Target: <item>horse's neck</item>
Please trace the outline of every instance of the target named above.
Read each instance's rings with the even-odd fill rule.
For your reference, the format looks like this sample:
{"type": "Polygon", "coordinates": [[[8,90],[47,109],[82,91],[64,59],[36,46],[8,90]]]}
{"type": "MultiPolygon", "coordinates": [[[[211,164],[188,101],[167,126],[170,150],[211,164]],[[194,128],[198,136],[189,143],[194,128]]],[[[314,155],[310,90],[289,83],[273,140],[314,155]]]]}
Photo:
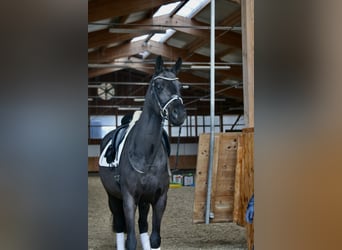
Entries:
{"type": "Polygon", "coordinates": [[[162,121],[161,117],[152,112],[148,110],[147,111],[143,111],[138,121],[135,126],[136,126],[136,131],[140,132],[134,136],[139,137],[144,139],[144,143],[149,143],[149,141],[154,142],[156,141],[156,138],[161,138],[162,134],[162,121]]]}
{"type": "Polygon", "coordinates": [[[134,131],[132,135],[134,139],[135,143],[133,143],[131,150],[132,158],[140,161],[148,165],[152,164],[158,151],[162,148],[162,121],[161,117],[154,112],[150,111],[145,107],[139,119],[135,124],[134,131]]]}

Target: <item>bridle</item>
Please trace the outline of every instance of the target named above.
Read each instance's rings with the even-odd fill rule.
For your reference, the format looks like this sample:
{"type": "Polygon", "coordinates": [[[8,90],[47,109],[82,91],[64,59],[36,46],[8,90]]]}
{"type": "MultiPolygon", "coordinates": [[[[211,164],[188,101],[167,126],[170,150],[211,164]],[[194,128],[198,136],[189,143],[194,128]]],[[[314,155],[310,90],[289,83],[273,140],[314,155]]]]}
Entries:
{"type": "Polygon", "coordinates": [[[170,104],[174,101],[179,100],[183,105],[183,99],[178,95],[172,95],[170,99],[163,105],[162,106],[159,97],[156,92],[154,83],[156,79],[161,79],[165,80],[170,81],[178,80],[180,78],[174,77],[176,78],[170,78],[162,76],[157,76],[152,79],[152,93],[155,97],[158,105],[159,106],[160,114],[163,120],[167,120],[168,118],[168,111],[167,109],[170,104]]]}

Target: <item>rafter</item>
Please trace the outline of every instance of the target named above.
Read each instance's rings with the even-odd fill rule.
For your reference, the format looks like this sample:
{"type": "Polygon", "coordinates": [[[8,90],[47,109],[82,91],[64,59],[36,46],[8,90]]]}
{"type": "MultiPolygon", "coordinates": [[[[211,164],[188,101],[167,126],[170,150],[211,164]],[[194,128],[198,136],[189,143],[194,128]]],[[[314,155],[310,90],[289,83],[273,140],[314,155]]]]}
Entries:
{"type": "Polygon", "coordinates": [[[154,54],[159,55],[175,60],[179,57],[187,57],[191,56],[191,59],[195,61],[205,62],[209,61],[208,57],[200,55],[194,54],[189,54],[188,50],[178,48],[152,41],[146,43],[143,41],[136,41],[138,42],[128,43],[118,46],[106,49],[102,51],[96,51],[88,53],[88,59],[89,63],[94,63],[111,62],[115,59],[123,57],[127,57],[135,55],[141,52],[148,51],[154,54]]]}
{"type": "Polygon", "coordinates": [[[116,59],[124,57],[128,57],[139,53],[144,51],[146,48],[146,46],[143,41],[140,41],[132,43],[129,42],[122,45],[121,45],[106,49],[103,51],[96,51],[89,53],[88,54],[88,59],[89,63],[98,63],[109,62],[113,62],[114,59],[116,59]]]}
{"type": "Polygon", "coordinates": [[[98,68],[94,69],[95,68],[91,69],[88,69],[88,78],[91,78],[96,77],[102,75],[103,75],[113,72],[121,70],[123,68],[98,68]]]}
{"type": "MultiPolygon", "coordinates": [[[[240,34],[234,32],[220,31],[216,31],[215,34],[215,41],[220,42],[221,42],[232,47],[238,48],[242,48],[242,39],[240,34]]],[[[194,51],[204,46],[210,42],[210,36],[209,32],[208,34],[204,36],[200,36],[200,39],[197,39],[186,47],[189,51],[194,51]]],[[[232,26],[240,22],[241,16],[241,10],[239,9],[233,13],[230,17],[224,20],[217,25],[221,26],[232,26]]]]}
{"type": "Polygon", "coordinates": [[[227,18],[223,20],[219,23],[219,25],[224,26],[229,26],[236,25],[236,24],[241,22],[241,8],[240,8],[234,12],[227,18]]]}
{"type": "Polygon", "coordinates": [[[185,83],[189,85],[194,85],[191,83],[207,83],[208,81],[208,79],[198,76],[196,76],[186,71],[181,71],[179,74],[179,78],[183,84],[184,83],[185,83]]]}
{"type": "MultiPolygon", "coordinates": [[[[203,29],[196,29],[196,26],[201,27],[208,26],[207,24],[200,22],[187,18],[176,15],[170,17],[167,15],[154,18],[149,18],[127,25],[117,25],[114,27],[120,28],[124,27],[134,29],[142,29],[146,30],[146,26],[165,26],[169,27],[173,26],[174,29],[181,32],[195,36],[202,40],[201,45],[205,45],[210,39],[210,31],[203,29]]],[[[116,34],[110,33],[108,29],[104,30],[93,32],[88,35],[88,47],[91,48],[102,46],[112,43],[133,38],[136,34],[116,34]]],[[[241,48],[241,35],[237,33],[230,32],[219,30],[216,33],[217,39],[223,40],[225,44],[226,44],[232,47],[241,48]]],[[[235,24],[239,21],[240,17],[240,11],[237,11],[231,15],[233,15],[233,17],[223,21],[221,26],[230,26],[235,24]]],[[[199,46],[198,39],[197,38],[191,47],[195,48],[192,51],[196,50],[199,46]]]]}
{"type": "Polygon", "coordinates": [[[150,75],[152,75],[154,71],[153,69],[149,69],[145,67],[141,66],[135,66],[135,64],[133,68],[133,66],[127,66],[120,68],[116,68],[110,67],[112,68],[98,69],[94,69],[88,70],[88,78],[89,78],[106,74],[114,72],[125,69],[125,68],[129,68],[133,69],[146,73],[150,75]]]}
{"type": "Polygon", "coordinates": [[[128,34],[130,33],[118,34],[110,33],[107,28],[103,30],[96,31],[94,32],[90,32],[88,35],[88,48],[95,48],[105,46],[110,44],[119,43],[125,41],[130,40],[136,36],[136,34],[128,34]]]}
{"type": "MultiPolygon", "coordinates": [[[[99,63],[112,62],[116,59],[124,57],[129,57],[144,51],[148,51],[156,55],[161,55],[172,60],[177,60],[178,57],[191,59],[192,61],[201,62],[208,62],[209,58],[208,57],[196,54],[191,54],[189,55],[187,50],[172,47],[168,45],[155,42],[151,41],[147,44],[142,41],[137,41],[139,42],[129,43],[119,46],[107,49],[103,51],[98,51],[92,52],[88,54],[88,59],[89,63],[99,63]]],[[[218,81],[222,81],[226,79],[241,79],[242,73],[241,66],[232,66],[230,70],[225,71],[221,71],[218,77],[218,81]]],[[[146,66],[134,64],[134,68],[138,70],[145,72],[147,71],[146,66]]],[[[125,64],[126,67],[132,67],[128,64],[125,64]]],[[[117,64],[118,67],[122,64],[117,64]]]]}
{"type": "Polygon", "coordinates": [[[130,14],[135,12],[152,9],[152,8],[168,3],[175,2],[178,0],[152,0],[154,1],[138,0],[122,1],[114,0],[93,0],[88,2],[88,21],[91,22],[97,21],[117,16],[122,16],[130,14]]]}
{"type": "Polygon", "coordinates": [[[147,50],[154,54],[158,55],[162,55],[172,60],[176,60],[179,57],[183,58],[188,56],[189,57],[190,55],[191,60],[201,62],[208,62],[209,58],[205,56],[200,55],[191,53],[187,50],[174,47],[164,44],[152,41],[150,41],[147,46],[147,50]]]}

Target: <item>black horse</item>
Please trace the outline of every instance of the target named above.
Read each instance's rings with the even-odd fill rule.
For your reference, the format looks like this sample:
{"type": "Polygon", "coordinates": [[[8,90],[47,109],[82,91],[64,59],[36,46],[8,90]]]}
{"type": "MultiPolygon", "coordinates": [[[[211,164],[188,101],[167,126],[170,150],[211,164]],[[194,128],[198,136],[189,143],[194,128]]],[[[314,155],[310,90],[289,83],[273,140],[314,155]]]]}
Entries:
{"type": "MultiPolygon", "coordinates": [[[[161,241],[160,230],[162,217],[166,206],[169,181],[168,150],[163,142],[164,133],[163,128],[164,122],[167,118],[172,125],[179,126],[185,121],[186,114],[182,99],[180,96],[180,83],[176,76],[180,69],[183,60],[179,58],[174,66],[170,69],[164,68],[161,56],[158,56],[156,60],[155,72],[152,78],[145,97],[145,102],[139,119],[135,122],[134,126],[130,127],[122,151],[119,163],[117,167],[109,166],[105,167],[100,164],[99,171],[102,183],[108,195],[110,209],[113,215],[113,229],[116,233],[117,245],[118,250],[124,249],[124,232],[127,232],[126,249],[136,249],[137,242],[135,232],[135,215],[137,206],[139,210],[139,216],[138,223],[143,249],[160,249],[161,241]],[[150,238],[148,235],[148,225],[147,218],[151,204],[153,210],[152,221],[152,232],[150,238]]],[[[105,148],[108,137],[107,135],[101,143],[100,149],[101,153],[105,148]]]]}

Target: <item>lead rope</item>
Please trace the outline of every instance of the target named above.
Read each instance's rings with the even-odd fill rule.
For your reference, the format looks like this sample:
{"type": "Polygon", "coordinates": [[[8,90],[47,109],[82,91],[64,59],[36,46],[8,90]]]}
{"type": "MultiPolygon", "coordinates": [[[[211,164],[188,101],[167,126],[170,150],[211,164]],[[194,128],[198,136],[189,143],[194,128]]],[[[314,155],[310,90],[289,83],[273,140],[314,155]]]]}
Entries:
{"type": "Polygon", "coordinates": [[[180,138],[182,125],[180,125],[179,128],[179,132],[177,140],[177,144],[176,157],[175,166],[173,170],[174,171],[176,171],[178,166],[179,152],[179,150],[180,138]]]}

